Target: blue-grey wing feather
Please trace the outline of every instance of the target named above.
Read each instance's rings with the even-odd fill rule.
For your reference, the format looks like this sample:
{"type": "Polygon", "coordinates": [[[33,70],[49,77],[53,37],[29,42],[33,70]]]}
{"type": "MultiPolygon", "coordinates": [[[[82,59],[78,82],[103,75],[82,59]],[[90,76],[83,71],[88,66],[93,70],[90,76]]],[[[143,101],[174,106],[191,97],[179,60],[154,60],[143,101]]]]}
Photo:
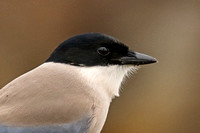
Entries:
{"type": "Polygon", "coordinates": [[[87,118],[85,119],[84,119],[71,123],[56,125],[43,126],[39,126],[19,127],[15,127],[0,125],[0,133],[87,133],[90,125],[91,118],[87,118]]]}

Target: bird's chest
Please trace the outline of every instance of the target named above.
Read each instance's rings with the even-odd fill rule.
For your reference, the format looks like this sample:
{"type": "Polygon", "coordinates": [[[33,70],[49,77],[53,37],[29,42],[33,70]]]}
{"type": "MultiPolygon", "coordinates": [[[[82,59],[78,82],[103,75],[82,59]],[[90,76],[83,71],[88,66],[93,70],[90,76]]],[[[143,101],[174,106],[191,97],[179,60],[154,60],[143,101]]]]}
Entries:
{"type": "Polygon", "coordinates": [[[111,99],[107,94],[102,91],[98,92],[100,91],[95,91],[93,96],[94,96],[93,106],[92,107],[93,113],[91,121],[89,131],[88,129],[88,133],[100,133],[106,120],[106,119],[108,112],[109,108],[111,99]]]}

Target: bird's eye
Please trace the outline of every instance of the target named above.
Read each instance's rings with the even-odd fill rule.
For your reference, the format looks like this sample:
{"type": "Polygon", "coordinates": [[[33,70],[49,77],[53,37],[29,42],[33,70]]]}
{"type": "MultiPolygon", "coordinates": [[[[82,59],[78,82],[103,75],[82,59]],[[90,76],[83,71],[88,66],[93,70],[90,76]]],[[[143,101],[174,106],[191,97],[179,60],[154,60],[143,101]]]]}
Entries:
{"type": "Polygon", "coordinates": [[[98,54],[102,55],[103,56],[107,56],[110,52],[108,48],[104,47],[101,47],[97,49],[98,54]]]}

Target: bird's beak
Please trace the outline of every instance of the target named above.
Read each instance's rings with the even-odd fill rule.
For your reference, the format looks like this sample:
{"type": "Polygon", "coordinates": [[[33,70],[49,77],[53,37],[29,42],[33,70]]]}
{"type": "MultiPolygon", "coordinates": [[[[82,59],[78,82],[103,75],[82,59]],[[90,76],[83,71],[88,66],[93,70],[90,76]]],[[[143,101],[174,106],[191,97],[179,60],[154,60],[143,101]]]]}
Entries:
{"type": "MultiPolygon", "coordinates": [[[[127,64],[128,66],[128,64],[131,65],[131,64],[134,65],[142,65],[154,63],[158,62],[156,58],[152,57],[151,56],[136,52],[134,52],[130,50],[129,50],[127,55],[119,58],[118,61],[119,63],[123,65],[127,64]]],[[[115,61],[117,61],[116,58],[115,61]]]]}

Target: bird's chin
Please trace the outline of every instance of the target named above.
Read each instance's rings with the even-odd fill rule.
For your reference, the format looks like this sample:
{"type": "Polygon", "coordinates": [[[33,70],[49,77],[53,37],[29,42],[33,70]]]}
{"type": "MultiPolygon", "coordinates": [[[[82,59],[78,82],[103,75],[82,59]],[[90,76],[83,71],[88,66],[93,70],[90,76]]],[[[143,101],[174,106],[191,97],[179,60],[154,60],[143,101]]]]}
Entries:
{"type": "Polygon", "coordinates": [[[125,68],[134,69],[139,69],[141,67],[138,65],[132,65],[129,64],[125,65],[121,65],[125,68]]]}
{"type": "Polygon", "coordinates": [[[140,67],[139,65],[129,65],[130,69],[130,71],[136,72],[140,67]]]}
{"type": "Polygon", "coordinates": [[[120,65],[118,66],[122,69],[121,70],[125,71],[126,75],[128,75],[136,73],[137,71],[140,67],[141,66],[135,65],[120,65]]]}

